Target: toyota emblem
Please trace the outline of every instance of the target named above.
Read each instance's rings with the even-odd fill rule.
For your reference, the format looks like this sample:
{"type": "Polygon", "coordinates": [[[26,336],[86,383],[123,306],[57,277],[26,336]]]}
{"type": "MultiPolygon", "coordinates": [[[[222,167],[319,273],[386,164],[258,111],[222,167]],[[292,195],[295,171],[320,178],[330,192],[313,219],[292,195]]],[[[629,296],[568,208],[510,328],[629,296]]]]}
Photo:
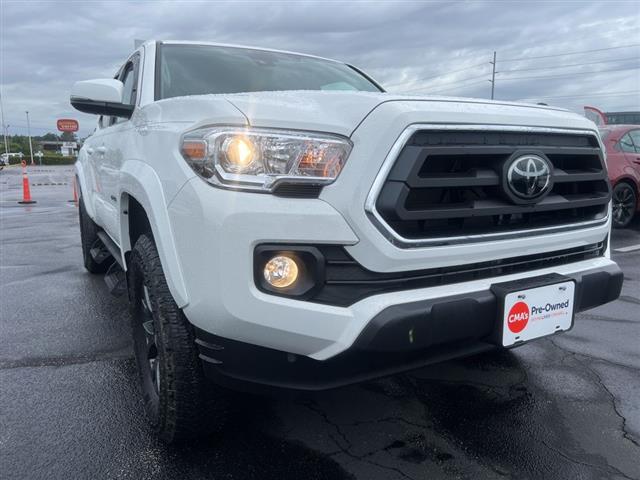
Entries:
{"type": "Polygon", "coordinates": [[[507,174],[507,185],[509,189],[516,197],[530,201],[540,198],[548,192],[551,186],[552,165],[546,158],[533,154],[527,154],[515,158],[508,167],[507,174]]]}

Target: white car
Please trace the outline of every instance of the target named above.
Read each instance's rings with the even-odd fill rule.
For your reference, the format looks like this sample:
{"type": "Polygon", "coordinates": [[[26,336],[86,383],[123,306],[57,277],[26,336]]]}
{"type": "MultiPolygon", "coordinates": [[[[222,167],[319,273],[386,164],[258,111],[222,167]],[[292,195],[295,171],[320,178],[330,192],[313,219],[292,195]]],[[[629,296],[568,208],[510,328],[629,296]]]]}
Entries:
{"type": "Polygon", "coordinates": [[[575,313],[616,299],[621,291],[622,273],[609,256],[610,197],[604,154],[595,125],[582,116],[555,108],[479,99],[392,95],[355,67],[336,61],[289,52],[192,42],[146,42],[129,57],[113,79],[82,81],[74,85],[70,103],[79,110],[100,115],[97,128],[80,150],[76,168],[80,192],[80,223],[85,267],[92,273],[104,273],[113,293],[129,292],[135,347],[146,408],[153,427],[167,442],[214,430],[223,421],[227,395],[223,386],[304,389],[325,389],[401,372],[447,359],[521,345],[531,340],[571,329],[575,313]]]}
{"type": "Polygon", "coordinates": [[[4,153],[0,154],[0,165],[6,166],[10,165],[10,163],[12,159],[16,159],[20,162],[22,160],[24,156],[21,151],[17,153],[4,153]]]}

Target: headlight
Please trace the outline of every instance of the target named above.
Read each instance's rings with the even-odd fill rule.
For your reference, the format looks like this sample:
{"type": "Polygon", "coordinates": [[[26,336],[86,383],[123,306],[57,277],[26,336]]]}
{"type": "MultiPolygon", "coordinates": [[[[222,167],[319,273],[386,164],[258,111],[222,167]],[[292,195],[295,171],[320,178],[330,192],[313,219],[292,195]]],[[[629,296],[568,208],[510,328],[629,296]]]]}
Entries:
{"type": "Polygon", "coordinates": [[[197,174],[212,184],[252,190],[271,191],[277,183],[298,183],[329,184],[335,180],[343,168],[352,147],[351,142],[344,137],[319,133],[235,127],[216,127],[197,130],[185,134],[182,139],[181,152],[186,161],[197,174]]]}

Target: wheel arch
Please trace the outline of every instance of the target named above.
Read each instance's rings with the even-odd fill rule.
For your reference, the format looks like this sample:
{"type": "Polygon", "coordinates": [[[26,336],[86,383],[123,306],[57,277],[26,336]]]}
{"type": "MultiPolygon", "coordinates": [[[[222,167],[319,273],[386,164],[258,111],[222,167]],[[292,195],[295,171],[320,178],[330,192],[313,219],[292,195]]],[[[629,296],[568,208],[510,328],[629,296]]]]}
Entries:
{"type": "Polygon", "coordinates": [[[138,161],[127,161],[121,170],[120,193],[120,244],[123,261],[126,267],[132,249],[140,235],[146,233],[151,233],[156,246],[169,289],[179,307],[184,308],[188,303],[188,296],[179,260],[177,255],[173,232],[168,214],[168,204],[161,183],[154,170],[148,164],[138,161]]]}
{"type": "Polygon", "coordinates": [[[95,211],[94,206],[92,202],[89,197],[90,193],[90,190],[88,186],[89,181],[86,177],[86,173],[83,165],[79,160],[74,164],[75,170],[75,177],[77,182],[78,196],[79,196],[78,200],[84,203],[85,210],[90,217],[95,221],[95,211]]]}

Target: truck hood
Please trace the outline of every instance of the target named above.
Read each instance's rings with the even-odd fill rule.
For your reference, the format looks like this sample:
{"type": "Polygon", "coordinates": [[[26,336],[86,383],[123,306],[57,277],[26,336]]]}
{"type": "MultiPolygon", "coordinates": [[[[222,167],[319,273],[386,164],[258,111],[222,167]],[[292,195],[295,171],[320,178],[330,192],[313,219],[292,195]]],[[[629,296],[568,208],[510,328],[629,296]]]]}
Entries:
{"type": "MultiPolygon", "coordinates": [[[[384,93],[337,91],[284,91],[282,92],[262,92],[226,95],[226,99],[245,115],[250,125],[261,127],[288,128],[329,132],[350,136],[369,114],[383,104],[393,104],[397,107],[396,111],[419,110],[426,112],[431,110],[456,112],[457,124],[466,110],[479,112],[486,111],[487,117],[518,113],[525,125],[529,118],[533,123],[563,126],[570,124],[583,127],[589,123],[584,117],[559,108],[522,103],[457,97],[403,95],[384,93]]],[[[423,121],[434,121],[425,117],[423,121]]],[[[434,119],[439,122],[443,119],[434,119]]]]}
{"type": "Polygon", "coordinates": [[[250,125],[260,127],[287,128],[335,133],[346,136],[350,136],[357,126],[372,110],[386,99],[384,94],[361,92],[327,91],[283,91],[279,92],[259,92],[242,94],[228,95],[227,99],[246,116],[250,125]]]}
{"type": "Polygon", "coordinates": [[[423,110],[438,109],[454,110],[460,115],[467,108],[481,111],[486,107],[488,116],[501,112],[518,110],[523,119],[534,118],[553,124],[562,117],[565,124],[568,116],[573,120],[568,123],[580,123],[587,122],[585,118],[558,108],[513,102],[492,101],[482,99],[451,97],[403,95],[384,93],[341,91],[279,91],[178,97],[156,102],[145,108],[149,114],[147,121],[174,121],[191,123],[192,127],[224,123],[244,123],[257,127],[297,129],[341,134],[349,137],[370,113],[383,104],[394,103],[402,110],[423,110]]]}

